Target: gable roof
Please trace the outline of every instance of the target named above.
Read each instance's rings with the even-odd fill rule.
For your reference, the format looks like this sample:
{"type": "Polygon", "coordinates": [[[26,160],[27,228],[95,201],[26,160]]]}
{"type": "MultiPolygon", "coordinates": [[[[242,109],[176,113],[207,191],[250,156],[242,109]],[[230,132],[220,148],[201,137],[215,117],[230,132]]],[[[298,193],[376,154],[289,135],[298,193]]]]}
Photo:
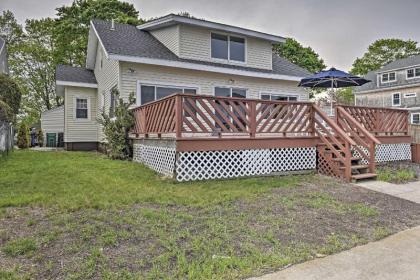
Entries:
{"type": "Polygon", "coordinates": [[[154,30],[173,25],[180,24],[185,24],[212,29],[212,30],[216,30],[233,33],[265,40],[269,41],[273,43],[281,43],[285,42],[285,38],[277,35],[270,34],[248,29],[230,25],[215,22],[201,19],[173,14],[168,14],[168,15],[157,18],[147,22],[138,26],[138,29],[148,31],[154,30]]]}
{"type": "Polygon", "coordinates": [[[154,64],[177,67],[185,66],[185,68],[200,70],[206,69],[205,71],[221,72],[225,71],[231,74],[254,76],[264,76],[288,80],[298,80],[302,77],[310,75],[310,72],[292,63],[285,59],[273,54],[273,70],[211,62],[180,58],[172,52],[164,45],[148,32],[140,30],[134,26],[126,24],[119,24],[115,23],[113,31],[111,28],[111,22],[100,20],[92,20],[92,27],[104,49],[108,56],[117,60],[154,64]]]}
{"type": "Polygon", "coordinates": [[[94,74],[92,70],[89,70],[85,68],[79,67],[75,67],[67,65],[57,65],[56,70],[56,81],[59,82],[71,82],[75,83],[92,84],[97,84],[97,82],[94,74]]]}
{"type": "Polygon", "coordinates": [[[378,85],[378,81],[377,76],[382,73],[389,72],[395,70],[401,70],[406,69],[410,67],[416,66],[420,66],[420,55],[416,55],[405,58],[396,60],[384,66],[378,70],[368,72],[364,77],[372,81],[372,82],[359,87],[355,87],[355,92],[360,92],[380,90],[394,88],[405,87],[409,87],[414,85],[418,85],[420,83],[420,79],[406,79],[404,74],[403,78],[397,74],[397,81],[395,82],[378,85]]]}

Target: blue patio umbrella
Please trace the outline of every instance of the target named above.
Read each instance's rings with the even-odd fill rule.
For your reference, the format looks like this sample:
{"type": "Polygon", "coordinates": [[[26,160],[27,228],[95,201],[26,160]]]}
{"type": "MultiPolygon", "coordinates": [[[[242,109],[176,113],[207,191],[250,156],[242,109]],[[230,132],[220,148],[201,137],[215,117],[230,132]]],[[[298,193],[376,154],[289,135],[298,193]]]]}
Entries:
{"type": "MultiPolygon", "coordinates": [[[[329,70],[324,70],[317,73],[311,76],[302,79],[298,86],[302,87],[315,88],[331,88],[331,92],[335,88],[339,88],[355,86],[360,86],[371,81],[360,77],[356,76],[334,68],[330,68],[329,70]]],[[[332,111],[332,97],[330,101],[331,105],[331,113],[332,111]]]]}

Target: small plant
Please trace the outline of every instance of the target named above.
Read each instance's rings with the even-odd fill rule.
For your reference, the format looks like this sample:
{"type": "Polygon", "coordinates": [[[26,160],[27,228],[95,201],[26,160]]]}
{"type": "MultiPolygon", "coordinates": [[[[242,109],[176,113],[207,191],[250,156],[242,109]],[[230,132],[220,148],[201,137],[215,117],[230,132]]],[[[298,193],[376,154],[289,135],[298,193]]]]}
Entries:
{"type": "Polygon", "coordinates": [[[116,98],[116,103],[114,108],[111,107],[109,113],[104,112],[103,110],[102,117],[99,121],[103,126],[103,130],[106,138],[106,153],[113,159],[126,159],[130,157],[132,153],[132,149],[129,138],[129,132],[134,124],[134,116],[132,112],[129,108],[135,101],[133,92],[129,97],[127,102],[120,98],[118,90],[114,88],[111,92],[116,98]]]}
{"type": "Polygon", "coordinates": [[[29,135],[29,130],[27,126],[24,122],[22,122],[19,127],[18,131],[17,142],[17,146],[21,149],[25,149],[29,147],[30,140],[29,135]]]}
{"type": "Polygon", "coordinates": [[[44,135],[42,130],[41,128],[38,132],[37,138],[38,140],[38,145],[41,147],[43,147],[44,143],[44,135]]]}
{"type": "Polygon", "coordinates": [[[13,240],[9,242],[3,247],[3,251],[6,255],[15,257],[21,255],[27,255],[37,250],[39,248],[38,247],[34,239],[30,238],[23,238],[19,239],[13,240]]]}
{"type": "Polygon", "coordinates": [[[378,180],[387,182],[398,183],[403,183],[412,181],[416,179],[417,177],[415,170],[408,168],[398,168],[394,170],[388,167],[377,168],[378,178],[378,180]]]}

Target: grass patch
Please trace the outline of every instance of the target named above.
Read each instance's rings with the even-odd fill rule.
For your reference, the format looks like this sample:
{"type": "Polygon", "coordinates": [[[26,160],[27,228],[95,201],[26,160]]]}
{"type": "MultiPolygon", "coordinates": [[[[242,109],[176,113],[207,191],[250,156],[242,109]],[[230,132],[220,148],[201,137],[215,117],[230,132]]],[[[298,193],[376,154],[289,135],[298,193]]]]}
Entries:
{"type": "Polygon", "coordinates": [[[413,181],[417,178],[417,176],[416,172],[412,169],[407,168],[401,169],[393,169],[389,167],[378,167],[377,170],[378,180],[393,183],[404,183],[408,182],[413,181]]]}
{"type": "Polygon", "coordinates": [[[2,249],[2,250],[5,254],[9,256],[30,255],[35,252],[38,248],[38,247],[34,239],[30,238],[19,238],[21,239],[17,239],[7,242],[5,245],[2,249]]]}

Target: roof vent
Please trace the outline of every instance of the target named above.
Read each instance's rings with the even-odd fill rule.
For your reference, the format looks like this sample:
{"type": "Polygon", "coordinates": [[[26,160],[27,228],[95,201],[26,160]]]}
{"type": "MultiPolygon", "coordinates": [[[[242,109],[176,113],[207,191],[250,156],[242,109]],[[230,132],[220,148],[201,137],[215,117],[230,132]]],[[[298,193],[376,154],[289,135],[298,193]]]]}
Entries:
{"type": "Polygon", "coordinates": [[[114,19],[112,19],[111,22],[111,28],[109,29],[114,30],[115,30],[115,26],[114,19]]]}

